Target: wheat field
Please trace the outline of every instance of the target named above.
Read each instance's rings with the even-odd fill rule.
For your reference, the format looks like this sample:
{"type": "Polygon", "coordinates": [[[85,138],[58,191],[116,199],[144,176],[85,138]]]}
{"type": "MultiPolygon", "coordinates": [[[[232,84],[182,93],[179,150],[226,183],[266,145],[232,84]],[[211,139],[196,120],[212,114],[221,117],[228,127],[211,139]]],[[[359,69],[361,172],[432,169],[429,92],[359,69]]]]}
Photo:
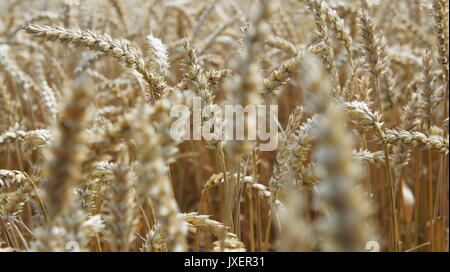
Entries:
{"type": "MultiPolygon", "coordinates": [[[[213,251],[241,252],[340,251],[436,252],[449,250],[449,102],[449,35],[448,0],[95,0],[2,0],[0,4],[0,251],[130,251],[134,252],[213,251]],[[223,109],[226,105],[257,106],[277,106],[276,125],[276,149],[263,151],[264,138],[225,139],[216,135],[208,139],[176,139],[171,134],[175,119],[170,112],[179,105],[192,110],[194,97],[198,97],[205,112],[198,120],[209,125],[210,133],[222,119],[213,114],[213,109],[223,109]]],[[[240,122],[248,137],[256,127],[256,120],[247,115],[240,122]]],[[[188,117],[186,124],[195,123],[195,118],[188,117]]]]}

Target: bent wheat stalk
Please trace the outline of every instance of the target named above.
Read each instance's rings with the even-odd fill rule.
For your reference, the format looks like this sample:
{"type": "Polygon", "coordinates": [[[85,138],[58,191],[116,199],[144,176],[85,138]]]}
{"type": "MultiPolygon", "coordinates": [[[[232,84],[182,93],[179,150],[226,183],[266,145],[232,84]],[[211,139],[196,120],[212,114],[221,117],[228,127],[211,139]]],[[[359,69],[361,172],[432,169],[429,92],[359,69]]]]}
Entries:
{"type": "Polygon", "coordinates": [[[157,97],[165,94],[167,90],[166,82],[162,76],[149,72],[145,67],[145,62],[139,51],[126,40],[114,40],[107,34],[99,34],[90,30],[81,30],[76,28],[56,27],[37,25],[32,25],[28,24],[23,26],[24,31],[29,34],[42,38],[47,41],[58,42],[65,45],[72,45],[76,47],[87,47],[90,51],[101,52],[108,56],[112,56],[119,62],[130,68],[134,69],[140,74],[141,74],[149,85],[152,102],[155,102],[157,97]]]}

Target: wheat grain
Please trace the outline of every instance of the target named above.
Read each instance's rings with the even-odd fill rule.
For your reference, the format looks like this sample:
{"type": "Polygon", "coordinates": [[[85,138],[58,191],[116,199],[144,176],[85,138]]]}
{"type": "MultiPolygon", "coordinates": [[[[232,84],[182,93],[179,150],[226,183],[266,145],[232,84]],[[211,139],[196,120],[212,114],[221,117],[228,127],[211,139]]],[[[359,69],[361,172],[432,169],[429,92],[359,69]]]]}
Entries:
{"type": "Polygon", "coordinates": [[[359,1],[333,0],[159,1],[136,0],[72,1],[29,1],[7,0],[0,4],[0,251],[69,251],[76,241],[81,251],[100,252],[119,251],[144,252],[203,251],[366,251],[377,242],[381,251],[448,251],[448,112],[448,0],[375,0],[359,1]],[[229,107],[248,109],[243,119],[235,116],[230,128],[244,127],[244,140],[227,139],[228,119],[217,112],[229,107]],[[185,139],[199,131],[210,136],[195,140],[174,139],[171,132],[182,121],[173,114],[180,109],[187,110],[185,139]],[[265,124],[259,118],[261,106],[277,109],[265,124]],[[268,128],[277,145],[274,151],[263,151],[268,128]],[[257,119],[249,113],[251,107],[258,107],[257,119]],[[193,99],[201,97],[201,113],[193,99]],[[264,131],[253,140],[247,136],[264,131]],[[279,129],[273,132],[272,120],[279,129]]]}

